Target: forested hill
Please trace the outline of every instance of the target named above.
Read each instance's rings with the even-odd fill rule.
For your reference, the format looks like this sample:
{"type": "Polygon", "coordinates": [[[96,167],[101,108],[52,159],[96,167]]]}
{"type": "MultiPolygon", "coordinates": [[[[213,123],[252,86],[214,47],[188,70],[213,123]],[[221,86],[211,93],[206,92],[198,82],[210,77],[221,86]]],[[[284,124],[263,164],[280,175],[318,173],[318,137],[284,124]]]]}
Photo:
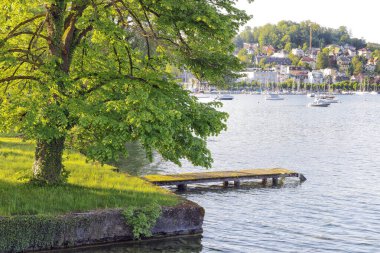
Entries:
{"type": "Polygon", "coordinates": [[[269,24],[256,28],[246,27],[235,39],[236,48],[242,48],[244,43],[259,43],[260,46],[271,45],[277,49],[284,49],[289,51],[293,48],[309,48],[310,29],[312,29],[312,46],[316,48],[322,48],[330,44],[337,44],[342,45],[349,44],[359,49],[367,46],[364,39],[351,38],[349,30],[344,26],[342,26],[337,29],[323,27],[318,24],[308,21],[298,23],[290,21],[281,21],[275,25],[269,24]]]}

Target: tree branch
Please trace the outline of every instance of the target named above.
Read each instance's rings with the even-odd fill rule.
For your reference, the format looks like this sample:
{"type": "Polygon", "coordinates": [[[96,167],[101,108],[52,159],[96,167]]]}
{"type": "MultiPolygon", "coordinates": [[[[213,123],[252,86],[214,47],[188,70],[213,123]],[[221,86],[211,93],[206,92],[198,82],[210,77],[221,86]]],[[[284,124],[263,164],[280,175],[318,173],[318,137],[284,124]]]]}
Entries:
{"type": "Polygon", "coordinates": [[[45,16],[46,15],[46,11],[45,13],[42,13],[35,16],[22,22],[15,26],[9,34],[8,36],[12,34],[18,29],[22,26],[28,23],[32,22],[37,19],[45,16]]]}
{"type": "Polygon", "coordinates": [[[84,37],[90,32],[93,30],[93,26],[91,25],[87,27],[80,32],[77,37],[75,41],[75,45],[79,45],[79,44],[84,37]]]}
{"type": "MultiPolygon", "coordinates": [[[[39,56],[35,55],[29,50],[22,49],[18,48],[13,48],[15,49],[10,49],[6,52],[15,53],[24,53],[26,57],[27,56],[29,55],[33,58],[31,59],[35,58],[35,60],[39,63],[37,64],[42,65],[43,63],[43,61],[39,56]]],[[[36,63],[35,61],[32,62],[36,63]]]]}
{"type": "Polygon", "coordinates": [[[125,48],[127,52],[129,60],[130,70],[130,76],[133,76],[133,67],[134,69],[133,65],[132,56],[130,51],[128,47],[126,45],[125,48]]]}
{"type": "MultiPolygon", "coordinates": [[[[21,31],[23,32],[19,32],[8,35],[4,40],[6,41],[12,38],[22,35],[33,35],[34,37],[35,33],[36,32],[28,31],[21,31]]],[[[50,37],[49,39],[48,37],[41,34],[38,35],[38,36],[46,40],[46,41],[50,41],[50,37]]]]}
{"type": "Polygon", "coordinates": [[[122,66],[122,63],[116,48],[117,47],[113,46],[114,53],[116,57],[118,64],[118,73],[121,74],[122,69],[120,68],[122,68],[121,64],[122,66]]]}
{"type": "Polygon", "coordinates": [[[36,81],[41,83],[41,80],[33,76],[12,76],[10,77],[5,78],[1,79],[0,78],[0,83],[12,81],[17,80],[31,80],[36,81]]]}
{"type": "Polygon", "coordinates": [[[47,19],[47,16],[44,21],[42,21],[32,37],[29,43],[28,51],[29,50],[30,50],[32,46],[34,40],[37,36],[37,41],[38,39],[38,37],[47,19]]]}

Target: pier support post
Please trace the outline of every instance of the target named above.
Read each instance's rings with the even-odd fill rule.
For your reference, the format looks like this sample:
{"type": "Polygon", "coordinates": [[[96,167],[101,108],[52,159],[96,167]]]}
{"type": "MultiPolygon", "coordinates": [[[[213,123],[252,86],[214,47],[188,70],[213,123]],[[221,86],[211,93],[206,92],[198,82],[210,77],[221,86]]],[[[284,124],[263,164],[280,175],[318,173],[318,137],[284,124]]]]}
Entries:
{"type": "Polygon", "coordinates": [[[300,181],[301,183],[307,180],[305,176],[304,175],[300,173],[299,175],[300,181]]]}
{"type": "Polygon", "coordinates": [[[277,186],[279,182],[278,178],[272,178],[272,184],[273,186],[277,186]]]}
{"type": "Polygon", "coordinates": [[[186,191],[187,189],[187,184],[180,184],[178,185],[177,186],[177,190],[180,191],[186,191]]]}
{"type": "Polygon", "coordinates": [[[263,178],[262,181],[262,185],[264,185],[264,187],[267,183],[267,178],[263,178]]]}
{"type": "Polygon", "coordinates": [[[223,187],[225,187],[225,188],[229,186],[229,181],[224,181],[223,183],[223,187]]]}
{"type": "Polygon", "coordinates": [[[234,183],[234,187],[240,187],[240,180],[235,180],[234,183]]]}

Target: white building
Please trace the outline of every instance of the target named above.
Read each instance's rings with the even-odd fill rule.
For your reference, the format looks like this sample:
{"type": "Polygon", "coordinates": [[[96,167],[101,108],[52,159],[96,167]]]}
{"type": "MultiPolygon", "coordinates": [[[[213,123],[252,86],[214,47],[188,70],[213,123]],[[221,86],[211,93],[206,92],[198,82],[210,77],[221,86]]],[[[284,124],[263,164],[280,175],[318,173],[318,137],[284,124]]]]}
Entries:
{"type": "Polygon", "coordinates": [[[246,76],[242,77],[237,80],[239,82],[244,81],[249,83],[250,82],[254,81],[260,84],[271,84],[278,83],[278,77],[277,72],[273,69],[267,70],[263,70],[259,68],[250,68],[245,71],[238,73],[246,76]]]}
{"type": "Polygon", "coordinates": [[[305,55],[303,50],[298,48],[294,48],[293,50],[292,48],[292,54],[295,55],[299,57],[303,57],[305,55]]]}
{"type": "Polygon", "coordinates": [[[363,56],[368,59],[372,58],[371,57],[371,52],[372,54],[371,50],[370,50],[366,48],[363,48],[358,50],[358,54],[359,56],[363,56]]]}
{"type": "Polygon", "coordinates": [[[253,54],[258,51],[259,47],[259,44],[257,43],[244,43],[243,46],[244,49],[246,49],[248,54],[253,54]]]}
{"type": "Polygon", "coordinates": [[[320,71],[313,71],[308,73],[308,79],[309,83],[315,84],[319,84],[323,83],[323,73],[320,71]]]}
{"type": "Polygon", "coordinates": [[[324,77],[328,76],[332,76],[336,75],[336,71],[337,72],[335,69],[328,68],[320,70],[322,71],[324,77]]]}
{"type": "Polygon", "coordinates": [[[287,58],[289,54],[284,50],[280,50],[282,51],[277,52],[272,55],[272,57],[283,58],[287,58]]]}

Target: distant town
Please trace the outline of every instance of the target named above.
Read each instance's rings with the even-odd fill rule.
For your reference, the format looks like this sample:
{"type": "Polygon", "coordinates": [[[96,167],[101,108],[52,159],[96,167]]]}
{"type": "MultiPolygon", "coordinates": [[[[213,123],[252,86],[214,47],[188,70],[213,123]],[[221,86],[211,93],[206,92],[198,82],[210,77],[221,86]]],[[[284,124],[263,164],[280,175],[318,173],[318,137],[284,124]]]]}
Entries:
{"type": "Polygon", "coordinates": [[[276,50],[272,45],[264,46],[261,50],[257,43],[254,44],[244,43],[244,48],[247,52],[247,54],[252,56],[252,64],[254,67],[248,68],[240,74],[245,75],[236,81],[242,84],[258,84],[265,88],[273,88],[278,86],[300,90],[314,85],[317,89],[321,88],[326,89],[326,85],[332,87],[342,90],[376,90],[377,86],[380,82],[380,77],[376,70],[379,59],[367,48],[362,48],[358,50],[354,47],[348,44],[342,46],[334,44],[328,46],[322,49],[318,48],[312,48],[305,50],[298,48],[293,48],[289,53],[285,50],[276,50]]]}
{"type": "MultiPolygon", "coordinates": [[[[289,21],[282,21],[275,25],[269,25],[254,29],[248,28],[238,35],[235,42],[236,46],[235,54],[246,67],[244,71],[240,72],[240,77],[233,80],[228,88],[234,90],[252,90],[256,91],[269,90],[275,90],[299,92],[310,90],[321,91],[333,91],[342,93],[352,91],[377,91],[380,87],[380,48],[378,44],[368,44],[362,39],[351,38],[345,26],[338,29],[325,28],[306,20],[300,24],[289,21]],[[325,46],[326,42],[334,42],[325,46]]],[[[187,76],[182,79],[188,89],[199,90],[214,89],[205,83],[195,81],[187,76]]]]}

